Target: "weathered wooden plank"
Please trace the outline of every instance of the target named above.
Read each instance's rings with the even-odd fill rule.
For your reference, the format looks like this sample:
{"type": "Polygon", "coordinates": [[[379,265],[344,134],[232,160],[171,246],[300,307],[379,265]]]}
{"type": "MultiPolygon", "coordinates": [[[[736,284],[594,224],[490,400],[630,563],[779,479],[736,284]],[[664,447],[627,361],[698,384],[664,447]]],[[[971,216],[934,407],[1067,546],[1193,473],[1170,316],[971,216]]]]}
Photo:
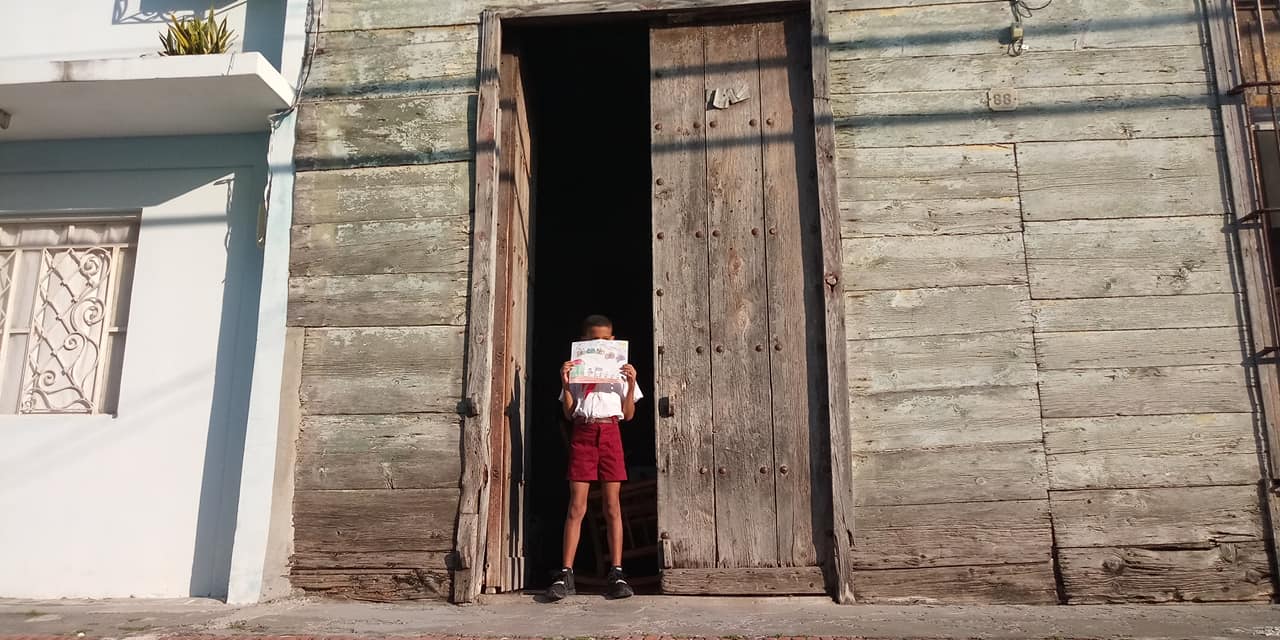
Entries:
{"type": "MultiPolygon", "coordinates": [[[[664,293],[653,297],[656,360],[657,420],[658,507],[661,526],[669,537],[669,559],[674,567],[716,567],[713,455],[711,425],[711,340],[706,289],[709,277],[704,110],[700,98],[706,88],[701,74],[662,74],[651,77],[651,142],[672,152],[652,154],[653,289],[664,293]]],[[[650,30],[651,66],[703,68],[704,56],[701,30],[695,26],[650,30]]]]}
{"type": "Polygon", "coordinates": [[[1019,144],[1017,150],[1020,186],[1025,219],[1035,221],[1089,218],[1117,218],[1220,214],[1228,210],[1219,169],[1218,139],[1211,137],[1149,140],[1122,140],[1019,144]]]}
{"type": "Polygon", "coordinates": [[[1248,412],[1253,410],[1249,394],[1250,381],[1244,367],[1237,365],[1178,367],[1145,367],[1085,370],[1049,370],[1040,372],[1040,390],[1043,416],[1048,417],[1088,417],[1118,415],[1148,415],[1189,413],[1248,412]]]}
{"type": "Polygon", "coordinates": [[[345,276],[297,277],[289,280],[289,325],[306,327],[462,325],[465,317],[467,286],[467,273],[441,273],[437,274],[400,274],[345,276]]]}
{"type": "MultiPolygon", "coordinates": [[[[839,12],[830,17],[832,59],[880,57],[936,56],[973,53],[1005,53],[1008,42],[1004,32],[1011,19],[1008,2],[977,2],[958,5],[948,3],[874,11],[839,12]]],[[[1050,8],[1037,12],[1028,29],[1028,55],[1035,56],[1048,51],[1071,51],[1090,48],[1123,48],[1149,46],[1200,45],[1202,17],[1194,0],[1131,0],[1119,3],[1108,0],[1056,0],[1050,8]]],[[[840,0],[832,5],[833,10],[861,8],[898,7],[927,4],[919,0],[840,0]]]]}
{"type": "Polygon", "coordinates": [[[449,593],[451,576],[446,564],[447,553],[436,553],[431,561],[420,568],[330,569],[314,569],[294,568],[290,574],[290,584],[312,595],[375,602],[384,602],[414,600],[446,599],[449,593]]]}
{"type": "Polygon", "coordinates": [[[837,142],[840,146],[887,147],[986,144],[1017,142],[1211,136],[1216,133],[1217,119],[1212,98],[1205,83],[1081,87],[1065,90],[1058,88],[1021,89],[1017,111],[995,113],[988,108],[988,91],[931,91],[832,97],[832,106],[836,116],[837,142]]]}
{"type": "Polygon", "coordinates": [[[471,284],[465,350],[467,364],[460,403],[464,411],[462,439],[462,469],[454,546],[457,553],[457,566],[453,576],[451,600],[456,603],[472,602],[479,596],[485,575],[484,554],[488,530],[482,518],[489,501],[489,471],[493,459],[488,447],[492,417],[487,410],[491,391],[495,299],[498,221],[499,161],[501,118],[499,70],[502,53],[501,19],[487,10],[481,18],[479,58],[480,82],[477,100],[474,209],[470,268],[471,284]]]}
{"type": "Polygon", "coordinates": [[[426,165],[396,166],[341,170],[300,172],[296,175],[293,221],[295,225],[443,217],[455,216],[465,218],[469,216],[470,200],[470,162],[457,162],[426,165]]]}
{"type": "Polygon", "coordinates": [[[478,29],[472,25],[427,28],[338,31],[323,31],[315,35],[317,41],[303,96],[309,99],[351,96],[388,97],[434,94],[473,93],[477,90],[476,65],[478,50],[478,29]]]}
{"type": "Polygon", "coordinates": [[[1043,500],[1047,490],[1047,477],[1043,448],[1037,444],[1000,444],[983,446],[853,453],[856,506],[879,506],[1010,500],[1043,500]]]}
{"type": "Polygon", "coordinates": [[[379,489],[374,490],[318,491],[296,491],[294,497],[294,513],[295,549],[301,553],[448,551],[453,545],[453,517],[456,513],[458,489],[379,489]]]}
{"type": "MultiPolygon", "coordinates": [[[[710,234],[710,316],[712,348],[712,411],[714,425],[717,567],[749,567],[777,565],[777,528],[758,524],[776,520],[772,430],[759,427],[771,423],[770,406],[759,401],[770,396],[769,379],[759,373],[768,370],[770,355],[763,349],[769,342],[766,291],[767,280],[762,189],[762,168],[759,100],[748,100],[728,109],[705,111],[708,211],[710,234]]],[[[754,24],[704,27],[706,92],[720,87],[759,86],[757,38],[754,24]]]]}
{"type": "MultiPolygon", "coordinates": [[[[1013,57],[1004,52],[920,57],[872,57],[860,59],[839,59],[832,62],[832,94],[850,94],[919,91],[985,90],[991,88],[993,78],[999,79],[999,84],[1023,89],[1032,88],[1162,83],[1207,82],[1209,77],[1206,58],[1201,45],[1152,48],[1093,49],[1053,51],[1036,50],[1028,55],[1013,57]]],[[[1033,40],[1040,41],[1038,27],[1031,26],[1033,40]]]]}
{"type": "Polygon", "coordinates": [[[1239,325],[1239,295],[1230,293],[1216,294],[1043,300],[1032,301],[1032,306],[1037,330],[1042,332],[1132,330],[1144,329],[1230,327],[1239,325]]]}
{"type": "Polygon", "coordinates": [[[1018,174],[1012,145],[968,145],[954,147],[862,148],[842,148],[838,156],[837,170],[843,197],[847,200],[868,201],[998,198],[1018,196],[1018,174]]]}
{"type": "Polygon", "coordinates": [[[1041,370],[1203,365],[1239,363],[1243,360],[1242,345],[1244,339],[1242,329],[1234,327],[1210,328],[1061,332],[1037,332],[1035,339],[1037,362],[1041,370]]]}
{"type": "Polygon", "coordinates": [[[876,290],[983,285],[1019,284],[1026,283],[1027,273],[1021,234],[991,234],[987,235],[949,236],[883,237],[847,239],[842,241],[844,258],[845,290],[876,290]]]}
{"type": "Polygon", "coordinates": [[[849,389],[856,394],[878,393],[933,389],[1034,384],[1036,379],[1031,331],[1027,330],[990,333],[848,341],[849,389]]]}
{"type": "Polygon", "coordinates": [[[309,571],[322,570],[329,572],[340,572],[344,570],[392,569],[446,567],[448,552],[412,550],[414,551],[320,551],[298,552],[293,554],[290,560],[294,570],[300,569],[309,571]]]}
{"type": "Polygon", "coordinates": [[[1043,422],[1051,490],[1106,488],[1122,488],[1255,483],[1261,479],[1254,430],[1257,417],[1250,413],[1115,417],[1074,419],[1048,419],[1043,422]]]}
{"type": "Polygon", "coordinates": [[[1052,562],[1025,564],[1005,564],[981,566],[938,567],[857,571],[854,576],[860,602],[871,604],[1055,604],[1057,600],[1052,562]]]}
{"type": "Polygon", "coordinates": [[[858,569],[885,569],[1037,562],[1049,562],[1052,540],[1048,499],[1019,501],[958,503],[935,505],[881,506],[858,507],[854,513],[859,525],[855,533],[855,564],[858,569]]]}
{"type": "Polygon", "coordinates": [[[975,387],[934,391],[913,391],[851,396],[850,410],[855,426],[852,446],[854,451],[875,451],[998,443],[1037,442],[1041,440],[1040,405],[1036,386],[1029,384],[1022,386],[975,387]]]}
{"type": "Polygon", "coordinates": [[[662,592],[668,594],[697,595],[786,595],[821,594],[825,592],[823,572],[819,566],[805,567],[673,569],[664,569],[661,578],[662,592]]]}
{"type": "Polygon", "coordinates": [[[1010,232],[1022,230],[1017,198],[1017,175],[1012,147],[1000,145],[971,145],[954,147],[926,147],[841,150],[837,167],[842,197],[842,236],[849,237],[884,235],[915,235],[1010,232]]]}
{"type": "Polygon", "coordinates": [[[1262,535],[1259,497],[1256,485],[1129,489],[1115,490],[1053,491],[1050,495],[1057,547],[1101,547],[1157,545],[1204,545],[1259,540],[1262,535]]]}
{"type": "Polygon", "coordinates": [[[1234,287],[1230,273],[1226,233],[1221,218],[1216,215],[1178,218],[1152,218],[1117,220],[1078,220],[1026,224],[1025,242],[1032,298],[1071,298],[1232,292],[1234,287]]]}
{"type": "Polygon", "coordinates": [[[1264,601],[1268,601],[1272,593],[1271,573],[1264,542],[1246,542],[1235,544],[1223,544],[1207,549],[1151,549],[1131,548],[1063,549],[1059,555],[1068,604],[1264,601]]]}
{"type": "Polygon", "coordinates": [[[760,228],[765,258],[765,294],[768,320],[768,373],[772,420],[772,439],[778,559],[780,566],[814,566],[820,562],[814,534],[814,512],[829,505],[829,491],[813,492],[810,452],[823,450],[810,437],[827,428],[827,420],[817,417],[826,399],[825,357],[819,250],[821,243],[816,180],[814,138],[806,112],[812,108],[811,78],[804,65],[810,46],[809,21],[792,18],[757,24],[760,60],[787,59],[788,65],[760,65],[759,76],[763,204],[764,228],[760,228]]]}
{"type": "Polygon", "coordinates": [[[445,412],[455,410],[460,396],[463,353],[463,327],[415,327],[409,328],[308,329],[304,346],[303,380],[301,389],[304,411],[308,414],[353,414],[415,412],[445,412]]]}
{"type": "Polygon", "coordinates": [[[841,203],[841,235],[846,238],[891,235],[988,234],[1016,232],[1022,230],[1018,198],[1011,196],[999,198],[950,199],[938,200],[845,201],[841,203]]]}
{"type": "Polygon", "coordinates": [[[457,488],[461,466],[459,456],[460,421],[456,413],[351,416],[309,416],[304,419],[299,441],[296,486],[298,490],[374,489],[422,489],[457,488]]]}
{"type": "Polygon", "coordinates": [[[449,216],[416,220],[400,220],[295,226],[292,230],[290,259],[292,276],[359,275],[386,273],[463,273],[467,268],[470,227],[466,218],[449,216]]]}
{"type": "Polygon", "coordinates": [[[855,601],[852,543],[855,524],[852,516],[854,487],[849,458],[845,452],[850,450],[851,428],[848,410],[847,362],[839,355],[839,346],[846,341],[842,247],[840,240],[840,217],[836,159],[835,125],[829,102],[828,61],[829,37],[827,0],[810,0],[811,40],[811,64],[815,96],[812,105],[815,133],[816,164],[823,279],[823,297],[826,361],[828,443],[827,460],[831,481],[831,509],[820,513],[819,523],[830,522],[830,580],[827,588],[837,602],[847,605],[855,601]]]}
{"type": "Polygon", "coordinates": [[[590,14],[664,10],[680,10],[774,3],[778,0],[610,0],[606,2],[597,0],[452,0],[448,2],[431,2],[424,6],[417,0],[362,0],[358,2],[326,3],[326,12],[322,21],[322,29],[331,30],[376,29],[469,24],[479,23],[482,10],[488,8],[502,11],[503,18],[523,15],[529,17],[553,17],[564,14],[590,14]]]}
{"type": "Polygon", "coordinates": [[[350,100],[304,103],[299,108],[295,160],[298,171],[391,165],[424,164],[470,160],[473,153],[472,134],[476,104],[475,95],[458,94],[420,97],[350,100]]]}
{"type": "Polygon", "coordinates": [[[1031,310],[1026,287],[1021,285],[1005,285],[887,291],[851,291],[846,296],[846,326],[849,339],[892,338],[1006,331],[1031,328],[1031,310]]]}

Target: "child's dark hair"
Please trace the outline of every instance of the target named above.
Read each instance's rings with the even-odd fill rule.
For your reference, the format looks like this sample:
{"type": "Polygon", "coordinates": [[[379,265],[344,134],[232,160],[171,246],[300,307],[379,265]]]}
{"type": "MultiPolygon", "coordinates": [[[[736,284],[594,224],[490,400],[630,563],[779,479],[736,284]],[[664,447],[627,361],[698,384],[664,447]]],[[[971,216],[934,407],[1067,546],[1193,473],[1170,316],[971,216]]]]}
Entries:
{"type": "Polygon", "coordinates": [[[607,327],[611,329],[613,325],[609,318],[603,315],[593,314],[588,316],[583,320],[582,329],[584,335],[589,333],[592,328],[597,327],[607,327]]]}

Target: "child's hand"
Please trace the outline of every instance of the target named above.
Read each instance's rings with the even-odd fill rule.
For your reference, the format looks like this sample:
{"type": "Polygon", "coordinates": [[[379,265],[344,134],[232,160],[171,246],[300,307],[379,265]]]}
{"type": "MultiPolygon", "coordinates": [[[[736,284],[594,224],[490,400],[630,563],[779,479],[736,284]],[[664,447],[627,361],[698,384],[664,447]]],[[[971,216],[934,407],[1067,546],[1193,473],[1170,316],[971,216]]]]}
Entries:
{"type": "Polygon", "coordinates": [[[562,365],[561,374],[562,387],[567,389],[569,384],[570,371],[577,361],[571,360],[566,362],[562,365]]]}
{"type": "Polygon", "coordinates": [[[637,373],[634,367],[630,364],[626,364],[621,369],[622,374],[628,383],[632,385],[636,384],[637,373]]]}

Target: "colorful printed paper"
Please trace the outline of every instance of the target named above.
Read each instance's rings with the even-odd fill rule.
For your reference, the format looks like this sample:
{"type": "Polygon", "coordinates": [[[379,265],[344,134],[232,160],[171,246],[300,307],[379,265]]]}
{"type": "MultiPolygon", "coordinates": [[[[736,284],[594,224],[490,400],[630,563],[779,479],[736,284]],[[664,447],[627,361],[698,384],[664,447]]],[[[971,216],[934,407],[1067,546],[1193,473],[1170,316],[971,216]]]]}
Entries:
{"type": "Polygon", "coordinates": [[[571,346],[571,359],[574,363],[570,371],[569,380],[571,384],[611,383],[624,379],[620,368],[628,362],[628,342],[624,340],[592,340],[573,342],[571,346]]]}

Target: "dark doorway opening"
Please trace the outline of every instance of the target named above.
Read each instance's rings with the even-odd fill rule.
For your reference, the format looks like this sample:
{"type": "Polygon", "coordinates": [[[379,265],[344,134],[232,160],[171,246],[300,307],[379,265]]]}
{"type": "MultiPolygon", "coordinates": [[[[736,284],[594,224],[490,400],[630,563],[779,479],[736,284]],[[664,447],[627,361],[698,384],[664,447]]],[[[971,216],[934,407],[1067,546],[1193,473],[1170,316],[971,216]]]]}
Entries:
{"type": "MultiPolygon", "coordinates": [[[[623,424],[623,438],[632,499],[623,501],[629,546],[657,545],[656,523],[640,517],[641,513],[656,513],[656,491],[646,491],[656,476],[653,388],[653,345],[649,98],[649,41],[646,21],[515,27],[504,36],[518,43],[527,89],[537,211],[532,233],[531,346],[526,503],[526,586],[537,589],[548,585],[550,572],[559,567],[567,492],[567,429],[557,402],[559,366],[568,358],[569,344],[579,336],[582,318],[595,312],[613,320],[615,337],[630,341],[630,360],[640,374],[641,399],[633,421],[623,424]]],[[[579,586],[589,590],[607,556],[607,546],[592,517],[600,505],[593,497],[576,559],[579,586]]],[[[623,562],[639,591],[659,570],[656,555],[639,553],[623,562]]]]}

